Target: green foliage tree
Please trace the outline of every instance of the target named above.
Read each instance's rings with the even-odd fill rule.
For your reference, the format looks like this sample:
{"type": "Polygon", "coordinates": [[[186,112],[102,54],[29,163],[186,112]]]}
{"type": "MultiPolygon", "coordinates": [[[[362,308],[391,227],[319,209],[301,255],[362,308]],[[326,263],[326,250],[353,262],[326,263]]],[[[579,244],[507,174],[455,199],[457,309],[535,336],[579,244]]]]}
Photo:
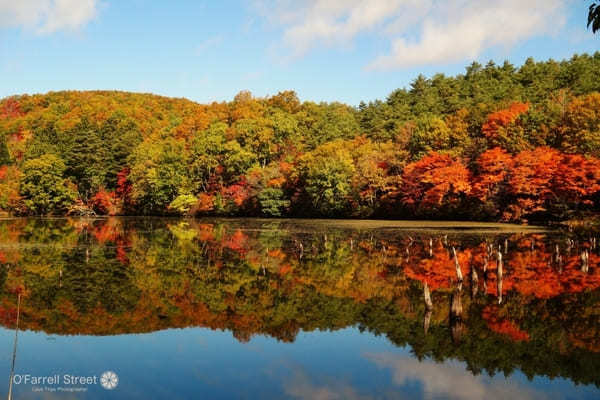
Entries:
{"type": "Polygon", "coordinates": [[[143,213],[148,214],[164,212],[167,206],[180,194],[189,194],[190,188],[184,143],[173,138],[153,138],[153,140],[146,140],[135,149],[131,157],[130,161],[133,166],[129,178],[132,183],[132,198],[143,213]]]}
{"type": "Polygon", "coordinates": [[[10,156],[7,145],[5,135],[0,134],[0,165],[6,165],[10,163],[10,156]]]}
{"type": "Polygon", "coordinates": [[[191,162],[190,169],[193,185],[196,191],[207,191],[209,179],[215,174],[222,161],[222,156],[225,151],[225,140],[227,129],[227,124],[220,122],[211,125],[208,129],[196,133],[191,140],[190,154],[191,162]]]}
{"type": "Polygon", "coordinates": [[[355,116],[356,111],[349,106],[339,103],[334,103],[328,104],[324,103],[318,104],[310,102],[305,102],[299,114],[299,128],[303,139],[306,145],[309,149],[313,149],[319,145],[337,139],[351,138],[359,133],[359,125],[355,116]]]}
{"type": "Polygon", "coordinates": [[[322,215],[327,216],[340,216],[349,206],[349,196],[351,192],[351,179],[355,171],[351,154],[344,146],[340,139],[323,145],[302,157],[299,162],[300,175],[305,183],[305,190],[310,200],[312,208],[322,215]]]}
{"type": "Polygon", "coordinates": [[[135,148],[142,142],[143,138],[134,119],[125,115],[122,111],[116,112],[103,123],[99,132],[99,136],[105,146],[108,144],[108,148],[104,154],[105,174],[104,185],[108,188],[114,189],[117,184],[117,173],[127,166],[127,159],[135,148]]]}
{"type": "Polygon", "coordinates": [[[98,131],[94,129],[85,121],[74,128],[69,135],[69,142],[63,151],[63,155],[66,166],[66,176],[72,179],[77,185],[80,197],[86,202],[100,187],[105,186],[105,180],[108,169],[106,162],[108,156],[109,150],[102,141],[98,131]]]}
{"type": "Polygon", "coordinates": [[[258,197],[261,209],[262,214],[266,216],[273,217],[280,217],[284,214],[286,210],[290,205],[290,201],[286,199],[284,191],[280,188],[268,187],[259,192],[258,197]]]}
{"type": "Polygon", "coordinates": [[[283,147],[289,147],[289,144],[301,142],[301,138],[299,135],[299,123],[297,117],[293,114],[291,114],[280,109],[274,108],[268,112],[267,118],[273,131],[273,139],[278,148],[276,149],[277,155],[281,155],[283,147]]]}
{"type": "Polygon", "coordinates": [[[51,154],[47,154],[35,159],[29,160],[23,164],[23,176],[20,188],[20,194],[23,196],[26,207],[32,212],[37,215],[42,215],[65,212],[73,203],[77,197],[72,185],[63,177],[66,169],[65,163],[57,156],[51,154]]]}
{"type": "Polygon", "coordinates": [[[589,95],[579,97],[569,103],[564,114],[564,120],[560,127],[561,139],[561,146],[565,151],[580,153],[597,157],[600,157],[600,93],[594,93],[589,95]]]}
{"type": "Polygon", "coordinates": [[[169,205],[169,209],[181,215],[187,215],[195,204],[199,201],[195,196],[188,194],[183,194],[176,197],[169,205]]]}
{"type": "Polygon", "coordinates": [[[263,167],[272,160],[276,154],[276,150],[274,132],[272,128],[266,119],[242,119],[235,122],[232,127],[236,137],[243,148],[253,153],[263,167]]]}
{"type": "Polygon", "coordinates": [[[226,175],[229,181],[233,181],[238,179],[250,168],[257,163],[257,155],[249,150],[244,148],[236,141],[230,141],[224,144],[224,156],[222,162],[226,175]]]}
{"type": "Polygon", "coordinates": [[[417,120],[416,126],[409,140],[408,149],[415,159],[419,159],[433,151],[440,151],[449,150],[454,146],[451,140],[452,132],[442,119],[438,117],[428,115],[422,117],[417,120]]]}

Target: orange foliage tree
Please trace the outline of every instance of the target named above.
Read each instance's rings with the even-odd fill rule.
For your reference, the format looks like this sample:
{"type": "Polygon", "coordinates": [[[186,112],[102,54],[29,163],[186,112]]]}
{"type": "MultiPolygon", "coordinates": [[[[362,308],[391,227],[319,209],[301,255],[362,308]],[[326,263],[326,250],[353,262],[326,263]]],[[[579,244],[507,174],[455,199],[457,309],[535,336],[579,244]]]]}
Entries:
{"type": "Polygon", "coordinates": [[[518,117],[529,110],[529,103],[523,103],[515,102],[505,109],[500,110],[489,115],[482,127],[483,134],[492,145],[507,147],[520,147],[523,145],[521,135],[519,131],[521,128],[514,125],[518,117]]]}
{"type": "Polygon", "coordinates": [[[554,211],[550,208],[558,209],[578,206],[582,204],[591,204],[591,197],[600,191],[600,160],[594,159],[587,159],[578,155],[565,155],[554,149],[546,147],[538,147],[538,148],[521,152],[514,157],[514,164],[508,180],[507,194],[513,198],[503,219],[520,219],[532,214],[554,211]]]}
{"type": "Polygon", "coordinates": [[[473,181],[473,196],[483,203],[487,213],[491,215],[497,215],[499,211],[500,197],[507,191],[507,180],[514,164],[513,157],[503,149],[496,147],[481,154],[476,162],[477,173],[473,181]]]}
{"type": "Polygon", "coordinates": [[[402,201],[405,206],[418,213],[435,214],[444,209],[455,210],[461,206],[462,201],[471,191],[471,173],[463,162],[448,155],[433,152],[419,161],[408,164],[405,168],[402,176],[403,184],[403,190],[402,201]]]}

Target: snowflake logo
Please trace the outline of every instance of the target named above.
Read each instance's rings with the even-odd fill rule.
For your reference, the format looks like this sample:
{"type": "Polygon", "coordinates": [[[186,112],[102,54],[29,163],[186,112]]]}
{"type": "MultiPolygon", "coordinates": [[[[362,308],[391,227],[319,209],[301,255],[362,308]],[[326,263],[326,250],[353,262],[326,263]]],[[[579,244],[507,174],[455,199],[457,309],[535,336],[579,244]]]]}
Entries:
{"type": "Polygon", "coordinates": [[[117,387],[119,380],[119,379],[116,373],[112,371],[107,371],[101,374],[100,381],[101,385],[104,389],[111,390],[117,387]]]}

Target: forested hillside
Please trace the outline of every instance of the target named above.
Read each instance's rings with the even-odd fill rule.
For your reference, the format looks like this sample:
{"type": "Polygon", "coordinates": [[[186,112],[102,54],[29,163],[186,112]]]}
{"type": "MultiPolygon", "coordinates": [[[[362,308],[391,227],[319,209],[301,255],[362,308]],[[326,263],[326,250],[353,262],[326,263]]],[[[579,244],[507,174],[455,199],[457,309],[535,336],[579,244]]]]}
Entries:
{"type": "Polygon", "coordinates": [[[353,107],[339,103],[301,102],[292,90],[265,98],[255,98],[248,92],[240,92],[231,102],[202,105],[187,100],[120,92],[63,92],[8,97],[0,101],[0,211],[12,215],[111,214],[153,214],[421,218],[463,218],[487,220],[558,220],[600,210],[600,54],[575,56],[567,61],[526,62],[523,66],[472,63],[461,76],[417,77],[409,88],[395,90],[384,100],[353,107]]]}

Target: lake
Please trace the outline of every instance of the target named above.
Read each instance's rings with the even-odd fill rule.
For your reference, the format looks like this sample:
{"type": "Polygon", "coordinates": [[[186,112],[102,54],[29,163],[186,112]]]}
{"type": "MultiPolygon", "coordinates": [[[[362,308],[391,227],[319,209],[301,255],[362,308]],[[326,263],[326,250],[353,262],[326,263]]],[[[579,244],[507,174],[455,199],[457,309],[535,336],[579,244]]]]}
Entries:
{"type": "Polygon", "coordinates": [[[114,218],[106,219],[0,219],[0,378],[0,395],[6,398],[9,389],[17,313],[19,325],[12,389],[13,398],[38,399],[74,398],[105,399],[280,399],[435,399],[583,399],[600,397],[600,251],[594,235],[499,224],[304,220],[114,218]]]}

